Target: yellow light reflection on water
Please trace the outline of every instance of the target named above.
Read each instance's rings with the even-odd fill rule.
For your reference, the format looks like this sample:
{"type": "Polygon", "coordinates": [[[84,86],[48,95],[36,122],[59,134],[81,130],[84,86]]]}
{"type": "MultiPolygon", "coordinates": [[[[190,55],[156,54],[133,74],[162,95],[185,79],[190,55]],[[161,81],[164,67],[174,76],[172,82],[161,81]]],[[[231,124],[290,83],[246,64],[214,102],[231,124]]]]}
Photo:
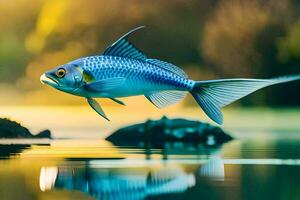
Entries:
{"type": "Polygon", "coordinates": [[[38,159],[43,158],[48,159],[46,158],[65,159],[96,159],[94,158],[101,159],[121,159],[126,158],[124,154],[120,153],[119,149],[108,142],[104,140],[84,140],[55,140],[51,142],[49,146],[45,145],[32,145],[30,149],[25,149],[20,155],[21,158],[36,158],[38,159]]]}
{"type": "MultiPolygon", "coordinates": [[[[17,121],[35,133],[45,129],[50,129],[54,138],[104,138],[119,128],[142,122],[149,119],[155,120],[160,118],[165,115],[171,118],[184,118],[194,120],[198,120],[217,125],[208,119],[198,106],[192,107],[188,107],[183,104],[179,104],[163,109],[158,109],[141,97],[135,104],[136,98],[125,98],[126,107],[114,104],[103,104],[103,108],[111,120],[109,122],[102,118],[87,105],[81,106],[0,106],[0,116],[9,118],[17,121]]],[[[272,135],[273,130],[288,131],[294,131],[296,134],[289,134],[289,137],[297,137],[297,130],[300,130],[299,115],[300,109],[270,109],[264,108],[238,109],[226,108],[224,111],[224,124],[222,128],[235,137],[241,137],[245,138],[254,136],[261,137],[278,137],[281,135],[272,135]]]]}

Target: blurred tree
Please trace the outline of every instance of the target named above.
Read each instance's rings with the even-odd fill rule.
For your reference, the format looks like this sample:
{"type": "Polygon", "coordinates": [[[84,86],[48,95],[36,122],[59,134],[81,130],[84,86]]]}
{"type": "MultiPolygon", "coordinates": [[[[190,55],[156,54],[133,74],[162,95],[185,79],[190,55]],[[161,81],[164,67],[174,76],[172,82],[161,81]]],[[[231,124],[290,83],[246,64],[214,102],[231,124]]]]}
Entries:
{"type": "Polygon", "coordinates": [[[24,68],[25,64],[30,58],[26,51],[23,41],[24,41],[25,34],[33,28],[35,23],[35,18],[41,3],[40,1],[36,0],[32,0],[30,5],[27,0],[19,0],[18,3],[11,1],[0,1],[0,23],[1,27],[0,38],[0,80],[3,81],[12,83],[19,77],[24,73],[24,68]],[[20,12],[26,8],[26,12],[20,12]]]}
{"type": "MultiPolygon", "coordinates": [[[[281,1],[277,0],[260,1],[260,0],[249,1],[233,0],[221,0],[217,6],[215,11],[205,25],[204,30],[202,47],[205,60],[207,64],[211,66],[215,73],[219,74],[226,77],[270,77],[285,74],[291,74],[300,73],[299,68],[291,67],[282,64],[279,59],[279,55],[291,55],[286,52],[282,53],[282,46],[287,46],[284,38],[290,25],[297,17],[292,13],[295,9],[288,0],[281,1]]],[[[282,86],[275,86],[274,88],[265,90],[265,92],[259,92],[259,95],[255,95],[242,101],[247,104],[257,103],[259,101],[263,104],[281,104],[286,101],[290,104],[299,105],[300,94],[291,93],[296,87],[291,87],[284,92],[282,86]],[[283,93],[286,98],[283,98],[283,93]]],[[[293,45],[297,45],[297,41],[292,41],[293,45]]]]}

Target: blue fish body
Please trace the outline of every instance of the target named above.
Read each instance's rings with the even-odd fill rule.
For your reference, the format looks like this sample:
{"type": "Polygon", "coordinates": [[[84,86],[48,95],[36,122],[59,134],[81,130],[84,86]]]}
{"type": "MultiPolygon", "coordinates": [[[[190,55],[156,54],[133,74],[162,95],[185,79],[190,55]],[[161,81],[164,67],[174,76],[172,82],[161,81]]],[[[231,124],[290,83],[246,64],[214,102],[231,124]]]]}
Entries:
{"type": "Polygon", "coordinates": [[[185,72],[173,64],[155,59],[148,58],[128,40],[128,36],[142,27],[139,27],[127,33],[106,49],[103,54],[95,56],[84,57],[60,66],[47,72],[41,76],[41,82],[49,85],[61,91],[78,96],[85,97],[92,108],[100,115],[108,120],[99,103],[92,98],[108,98],[120,104],[126,105],[117,98],[130,96],[143,95],[153,104],[159,109],[178,102],[184,98],[188,91],[193,96],[198,104],[209,117],[218,124],[222,124],[223,118],[221,108],[259,89],[275,84],[298,80],[300,79],[300,75],[289,76],[270,79],[227,79],[200,81],[196,81],[189,79],[185,72]]]}
{"type": "MultiPolygon", "coordinates": [[[[74,92],[74,95],[96,97],[124,97],[140,95],[144,95],[148,93],[168,90],[169,91],[173,90],[178,91],[191,91],[195,83],[194,81],[173,72],[167,69],[157,66],[153,61],[153,59],[149,59],[150,62],[121,57],[111,56],[90,56],[76,61],[78,62],[82,62],[82,69],[88,74],[92,76],[94,80],[101,80],[117,78],[121,77],[125,79],[123,84],[121,84],[107,91],[101,91],[101,88],[97,91],[86,90],[84,87],[74,92]]],[[[161,61],[155,60],[159,63],[161,61]]]]}

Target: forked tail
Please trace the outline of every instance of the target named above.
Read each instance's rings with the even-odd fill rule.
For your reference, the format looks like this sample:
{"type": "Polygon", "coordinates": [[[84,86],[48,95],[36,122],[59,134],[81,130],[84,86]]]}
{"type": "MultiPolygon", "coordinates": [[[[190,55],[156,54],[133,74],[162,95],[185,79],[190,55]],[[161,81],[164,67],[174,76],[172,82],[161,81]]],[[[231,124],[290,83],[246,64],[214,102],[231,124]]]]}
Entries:
{"type": "Polygon", "coordinates": [[[215,80],[201,81],[197,81],[191,93],[197,102],[208,116],[210,118],[214,121],[219,124],[223,124],[223,116],[221,110],[221,108],[259,89],[272,85],[291,81],[300,80],[300,75],[296,75],[294,76],[289,76],[281,77],[270,79],[225,79],[215,80]]]}

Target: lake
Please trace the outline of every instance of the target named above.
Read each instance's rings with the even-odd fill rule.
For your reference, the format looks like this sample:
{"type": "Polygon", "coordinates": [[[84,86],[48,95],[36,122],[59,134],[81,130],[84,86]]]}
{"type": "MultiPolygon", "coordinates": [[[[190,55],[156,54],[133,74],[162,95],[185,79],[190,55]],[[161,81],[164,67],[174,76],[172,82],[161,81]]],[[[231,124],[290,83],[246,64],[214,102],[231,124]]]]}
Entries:
{"type": "MultiPolygon", "coordinates": [[[[168,143],[162,148],[120,147],[104,140],[104,137],[118,128],[144,119],[139,120],[139,116],[133,114],[109,126],[97,118],[88,118],[89,113],[83,112],[79,118],[75,113],[79,113],[80,108],[75,108],[73,114],[61,112],[61,108],[47,108],[48,114],[41,119],[38,119],[39,108],[20,108],[3,108],[0,112],[1,116],[8,116],[21,121],[33,130],[48,128],[53,131],[54,139],[6,139],[0,140],[0,199],[162,199],[166,198],[175,199],[300,199],[300,139],[299,110],[278,110],[260,109],[226,110],[224,130],[236,139],[220,146],[212,147],[201,144],[168,143]],[[81,117],[85,123],[80,124],[76,123],[81,117]],[[87,119],[91,120],[90,124],[86,124],[87,119]],[[25,113],[32,113],[29,117],[25,113]]],[[[182,113],[182,117],[189,115],[195,118],[196,114],[190,110],[182,113]]]]}

